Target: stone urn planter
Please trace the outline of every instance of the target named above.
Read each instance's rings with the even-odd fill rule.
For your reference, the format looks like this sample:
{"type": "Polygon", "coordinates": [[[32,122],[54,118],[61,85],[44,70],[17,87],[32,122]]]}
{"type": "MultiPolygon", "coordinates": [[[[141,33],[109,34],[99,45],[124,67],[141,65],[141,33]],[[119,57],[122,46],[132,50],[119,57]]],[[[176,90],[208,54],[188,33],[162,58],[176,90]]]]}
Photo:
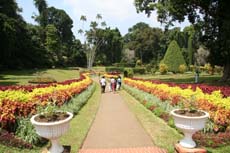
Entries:
{"type": "Polygon", "coordinates": [[[173,117],[174,118],[175,126],[179,129],[184,133],[184,138],[179,142],[181,146],[185,147],[186,148],[194,148],[196,147],[196,143],[193,141],[192,136],[194,133],[204,128],[205,126],[206,120],[208,119],[209,115],[207,112],[200,110],[195,111],[200,113],[197,114],[199,115],[191,116],[187,116],[187,114],[184,114],[180,112],[185,110],[175,109],[174,111],[173,109],[170,113],[173,117]]]}
{"type": "Polygon", "coordinates": [[[30,119],[31,123],[35,126],[36,131],[38,135],[47,139],[51,141],[51,146],[49,150],[50,153],[62,153],[64,149],[62,145],[60,145],[58,140],[62,135],[68,131],[70,124],[69,126],[70,121],[73,117],[73,114],[69,112],[65,112],[66,116],[63,120],[48,122],[37,121],[37,119],[36,118],[40,117],[38,116],[43,114],[37,114],[31,117],[33,118],[30,119]]]}

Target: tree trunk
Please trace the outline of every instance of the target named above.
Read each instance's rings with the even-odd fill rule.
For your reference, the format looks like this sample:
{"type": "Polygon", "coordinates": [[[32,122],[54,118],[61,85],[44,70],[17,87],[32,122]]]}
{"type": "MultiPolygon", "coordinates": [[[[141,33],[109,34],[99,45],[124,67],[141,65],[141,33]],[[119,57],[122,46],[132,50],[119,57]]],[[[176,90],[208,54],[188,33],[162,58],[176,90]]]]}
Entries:
{"type": "Polygon", "coordinates": [[[222,77],[220,81],[227,82],[225,81],[230,81],[230,62],[228,61],[224,66],[223,76],[222,77]]]}

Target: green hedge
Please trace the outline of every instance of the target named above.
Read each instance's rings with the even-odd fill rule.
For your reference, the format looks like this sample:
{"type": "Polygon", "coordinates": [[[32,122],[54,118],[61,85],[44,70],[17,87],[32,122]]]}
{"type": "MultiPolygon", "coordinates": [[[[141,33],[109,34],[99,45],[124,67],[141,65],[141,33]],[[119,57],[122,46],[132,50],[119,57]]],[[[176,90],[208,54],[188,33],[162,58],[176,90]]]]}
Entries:
{"type": "Polygon", "coordinates": [[[145,74],[146,70],[144,67],[137,67],[133,68],[134,75],[135,74],[145,74]]]}
{"type": "Polygon", "coordinates": [[[125,72],[124,71],[124,67],[107,67],[105,68],[106,72],[110,72],[117,71],[121,73],[125,72]]]}

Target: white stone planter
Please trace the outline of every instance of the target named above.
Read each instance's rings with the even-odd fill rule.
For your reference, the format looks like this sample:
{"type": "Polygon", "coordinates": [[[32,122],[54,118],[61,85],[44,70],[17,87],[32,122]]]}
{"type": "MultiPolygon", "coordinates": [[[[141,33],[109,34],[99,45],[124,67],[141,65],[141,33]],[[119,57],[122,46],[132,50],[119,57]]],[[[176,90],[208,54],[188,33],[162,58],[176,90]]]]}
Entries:
{"type": "Polygon", "coordinates": [[[184,138],[178,142],[182,145],[181,146],[188,148],[194,148],[196,145],[192,138],[192,135],[196,132],[204,128],[205,127],[205,123],[209,115],[207,112],[200,110],[198,111],[201,111],[205,113],[205,115],[197,117],[191,117],[177,114],[174,112],[180,109],[176,109],[171,111],[171,115],[173,116],[175,122],[175,126],[181,130],[184,134],[184,138]]]}
{"type": "Polygon", "coordinates": [[[36,132],[37,132],[39,136],[49,139],[51,142],[51,147],[49,150],[50,153],[62,153],[64,149],[62,145],[60,145],[58,140],[60,136],[61,136],[68,131],[69,127],[70,120],[73,118],[73,114],[69,112],[67,112],[69,115],[69,117],[61,121],[45,123],[46,122],[38,122],[34,120],[39,114],[34,115],[30,120],[33,125],[35,126],[36,132]]]}

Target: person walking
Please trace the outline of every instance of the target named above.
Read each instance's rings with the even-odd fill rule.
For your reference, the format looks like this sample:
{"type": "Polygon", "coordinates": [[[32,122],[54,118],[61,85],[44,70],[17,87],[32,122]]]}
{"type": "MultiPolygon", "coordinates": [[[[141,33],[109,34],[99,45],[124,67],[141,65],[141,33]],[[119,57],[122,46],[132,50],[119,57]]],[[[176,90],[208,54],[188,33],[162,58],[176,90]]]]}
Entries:
{"type": "Polygon", "coordinates": [[[116,89],[116,81],[114,77],[112,77],[110,81],[111,85],[111,88],[114,93],[116,89]]]}
{"type": "Polygon", "coordinates": [[[101,91],[103,93],[105,93],[106,84],[106,80],[104,76],[102,76],[101,80],[100,78],[101,91]]]}
{"type": "Polygon", "coordinates": [[[122,84],[121,80],[121,76],[118,76],[117,81],[117,90],[120,90],[121,86],[121,82],[122,84]]]}

